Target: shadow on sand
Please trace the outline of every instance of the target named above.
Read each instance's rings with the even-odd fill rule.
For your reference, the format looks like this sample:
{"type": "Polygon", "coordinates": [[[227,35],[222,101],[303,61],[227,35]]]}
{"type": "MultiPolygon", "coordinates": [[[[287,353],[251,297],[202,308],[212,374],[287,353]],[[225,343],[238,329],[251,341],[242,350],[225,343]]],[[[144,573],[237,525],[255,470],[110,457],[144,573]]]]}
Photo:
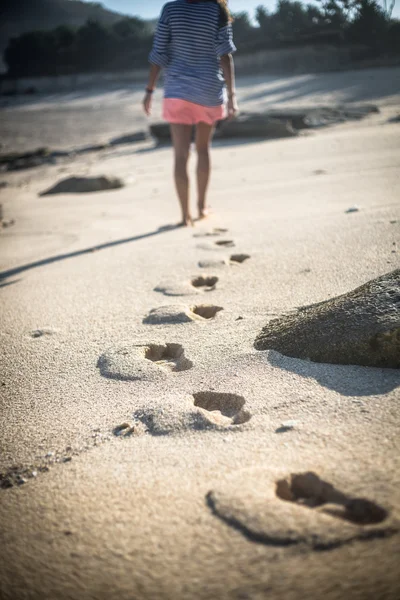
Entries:
{"type": "Polygon", "coordinates": [[[335,73],[277,77],[272,76],[264,78],[257,76],[250,78],[244,77],[237,83],[237,87],[246,87],[251,80],[254,90],[241,99],[245,101],[256,101],[267,100],[271,96],[281,96],[280,101],[287,102],[303,101],[303,99],[335,94],[340,98],[340,103],[370,102],[398,94],[400,90],[400,81],[394,81],[394,70],[389,67],[380,70],[379,76],[376,69],[365,70],[361,73],[357,71],[343,71],[335,73]],[[383,79],[382,74],[386,71],[387,78],[383,79]],[[270,87],[266,87],[266,84],[274,84],[270,87]],[[256,89],[260,85],[262,89],[256,89]]]}
{"type": "Polygon", "coordinates": [[[154,231],[114,241],[67,253],[57,255],[7,270],[0,272],[0,287],[4,287],[21,280],[10,282],[5,282],[4,280],[29,270],[64,260],[95,252],[120,245],[137,241],[180,228],[180,225],[176,224],[170,224],[168,225],[162,226],[155,230],[154,231]]]}
{"type": "Polygon", "coordinates": [[[266,353],[266,359],[271,365],[306,378],[313,378],[324,387],[335,391],[345,396],[369,396],[386,394],[400,386],[400,372],[394,369],[386,369],[348,365],[337,365],[322,363],[315,363],[282,355],[275,351],[271,350],[266,353]]]}
{"type": "MultiPolygon", "coordinates": [[[[212,144],[213,149],[238,146],[252,144],[256,144],[276,141],[277,138],[268,138],[244,137],[242,138],[229,138],[223,139],[217,138],[213,139],[212,144]]],[[[172,149],[172,142],[165,141],[158,143],[156,143],[152,146],[130,151],[131,154],[145,154],[154,152],[165,149],[172,149]]],[[[287,139],[286,137],[281,139],[287,139]]]]}

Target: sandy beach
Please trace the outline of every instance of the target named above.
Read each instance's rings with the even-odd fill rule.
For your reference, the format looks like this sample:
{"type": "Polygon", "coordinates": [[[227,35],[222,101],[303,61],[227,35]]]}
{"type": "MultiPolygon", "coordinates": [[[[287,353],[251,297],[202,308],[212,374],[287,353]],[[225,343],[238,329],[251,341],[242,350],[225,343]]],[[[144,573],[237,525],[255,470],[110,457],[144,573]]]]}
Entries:
{"type": "MultiPolygon", "coordinates": [[[[321,600],[398,600],[400,536],[399,370],[324,364],[286,357],[272,350],[256,351],[253,342],[270,319],[336,296],[400,267],[400,124],[389,121],[400,112],[400,68],[275,79],[256,77],[237,81],[241,110],[373,102],[380,110],[364,119],[300,133],[299,137],[270,141],[215,141],[210,199],[213,217],[187,230],[170,227],[179,217],[171,173],[172,148],[155,146],[152,140],[116,147],[28,170],[1,173],[0,203],[5,217],[16,223],[0,231],[0,474],[16,484],[0,490],[0,596],[2,600],[215,600],[321,600]],[[278,482],[290,482],[291,475],[312,473],[347,498],[362,498],[376,505],[383,517],[363,524],[342,517],[330,503],[312,507],[283,499],[278,482]],[[38,196],[42,192],[68,175],[108,175],[122,178],[126,187],[108,192],[38,196]]],[[[63,149],[98,143],[148,126],[140,111],[141,89],[86,92],[2,102],[1,152],[21,151],[44,146],[63,149]]],[[[152,121],[159,120],[161,92],[157,93],[152,121]]]]}

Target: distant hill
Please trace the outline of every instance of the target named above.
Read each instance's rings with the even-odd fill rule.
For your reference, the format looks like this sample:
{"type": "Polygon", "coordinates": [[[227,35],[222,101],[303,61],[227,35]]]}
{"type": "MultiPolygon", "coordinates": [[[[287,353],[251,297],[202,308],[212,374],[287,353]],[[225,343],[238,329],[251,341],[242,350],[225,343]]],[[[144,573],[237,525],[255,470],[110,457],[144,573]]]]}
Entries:
{"type": "Polygon", "coordinates": [[[9,39],[29,31],[38,30],[49,30],[61,25],[79,26],[91,19],[110,25],[121,19],[124,15],[106,9],[100,3],[90,2],[83,2],[79,0],[1,0],[0,5],[0,52],[1,58],[9,39]]]}

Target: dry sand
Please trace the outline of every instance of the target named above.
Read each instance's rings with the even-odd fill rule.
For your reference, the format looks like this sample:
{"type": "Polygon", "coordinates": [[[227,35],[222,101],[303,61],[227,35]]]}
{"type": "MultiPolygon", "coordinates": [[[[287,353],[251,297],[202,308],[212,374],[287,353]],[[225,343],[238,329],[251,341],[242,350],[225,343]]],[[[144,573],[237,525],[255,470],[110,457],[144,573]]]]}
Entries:
{"type": "MultiPolygon", "coordinates": [[[[253,349],[254,339],[269,318],[342,293],[399,266],[400,125],[386,122],[400,110],[399,69],[377,71],[302,78],[302,104],[321,104],[316,87],[324,88],[324,104],[349,100],[373,100],[382,110],[364,121],[332,127],[295,138],[269,142],[215,143],[210,199],[216,215],[196,229],[159,229],[178,218],[171,174],[171,149],[154,149],[150,142],[93,154],[59,165],[3,175],[9,186],[0,191],[5,216],[17,222],[0,233],[0,269],[4,276],[0,284],[1,388],[0,473],[14,466],[27,470],[24,484],[0,490],[0,597],[5,600],[246,599],[396,599],[400,598],[399,373],[395,370],[316,364],[253,349]],[[276,482],[310,470],[337,489],[322,506],[312,507],[277,497],[276,482]],[[123,178],[128,186],[111,192],[37,197],[39,193],[67,174],[107,174],[123,178]],[[372,501],[364,523],[343,512],[343,497],[372,501]],[[210,319],[199,320],[204,304],[223,308],[210,319]],[[114,428],[125,423],[136,426],[131,435],[114,435],[114,428]],[[162,323],[143,323],[151,309],[170,307],[156,312],[162,323]],[[230,256],[243,252],[251,257],[246,262],[230,264],[230,256]],[[217,236],[197,236],[215,228],[228,229],[217,236]],[[207,287],[192,287],[191,283],[202,275],[207,287]],[[214,243],[232,239],[234,248],[214,243]],[[360,210],[349,214],[345,211],[356,204],[360,210]]],[[[5,109],[4,146],[9,149],[40,145],[77,146],[133,130],[144,123],[135,107],[123,115],[114,93],[97,96],[113,124],[66,98],[70,118],[46,125],[45,102],[5,109]]],[[[255,108],[250,97],[259,93],[263,109],[274,84],[245,80],[239,85],[243,108],[255,108]]],[[[301,78],[291,79],[272,106],[298,103],[292,92],[301,78]]]]}

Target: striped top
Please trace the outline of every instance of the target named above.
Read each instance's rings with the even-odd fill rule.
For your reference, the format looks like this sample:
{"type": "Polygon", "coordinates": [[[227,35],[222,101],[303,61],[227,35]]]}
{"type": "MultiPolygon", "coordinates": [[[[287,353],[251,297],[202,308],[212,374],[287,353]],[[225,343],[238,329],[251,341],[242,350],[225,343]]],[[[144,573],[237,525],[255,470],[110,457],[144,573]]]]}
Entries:
{"type": "Polygon", "coordinates": [[[219,106],[226,101],[225,84],[219,62],[219,58],[236,50],[232,36],[232,29],[219,5],[216,1],[204,0],[197,1],[189,0],[174,0],[164,5],[157,27],[152,50],[149,56],[149,62],[165,69],[164,97],[180,99],[210,107],[219,106]]]}

